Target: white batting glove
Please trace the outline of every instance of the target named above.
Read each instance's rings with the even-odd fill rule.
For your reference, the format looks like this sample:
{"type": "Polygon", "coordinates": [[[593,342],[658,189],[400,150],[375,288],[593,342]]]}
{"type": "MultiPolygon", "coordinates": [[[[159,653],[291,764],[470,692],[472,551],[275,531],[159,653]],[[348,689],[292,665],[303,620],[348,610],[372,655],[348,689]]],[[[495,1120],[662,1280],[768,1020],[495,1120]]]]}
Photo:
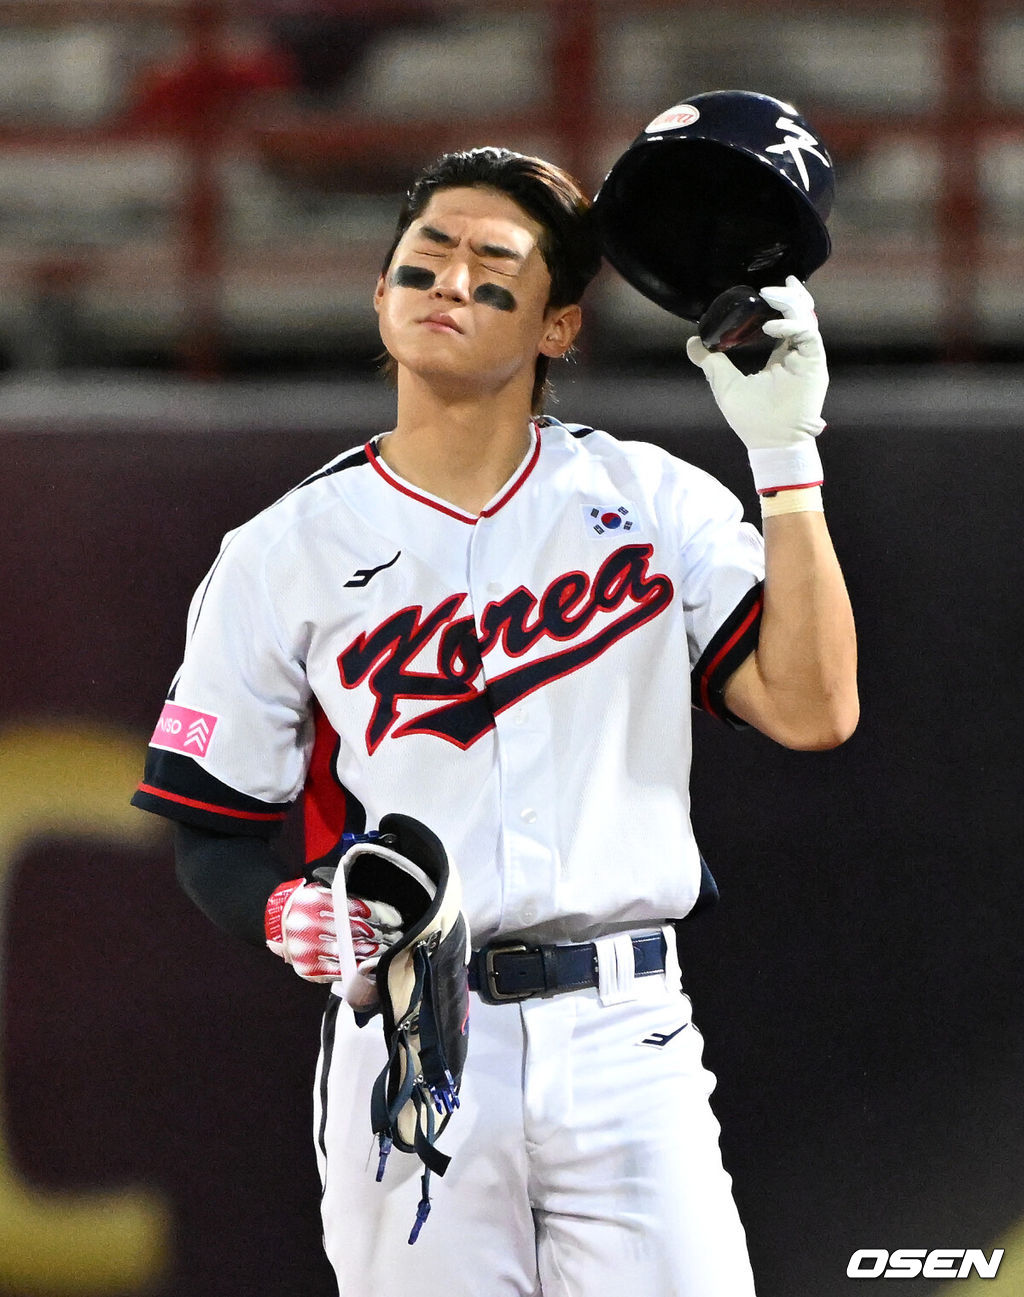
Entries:
{"type": "MultiPolygon", "coordinates": [[[[328,885],[299,878],[283,883],[270,895],[265,912],[265,929],[268,947],[286,962],[305,980],[320,983],[337,981],[342,977],[332,890],[328,885]]],[[[357,969],[365,977],[371,974],[381,954],[401,937],[401,916],[391,905],[349,896],[348,903],[350,928],[357,969]]]]}
{"type": "Polygon", "coordinates": [[[825,427],[821,412],[828,386],[826,358],[811,295],[796,277],[788,276],[785,286],[763,288],[760,295],[784,317],[763,323],[763,332],[779,341],[763,371],[743,375],[722,352],[709,352],[696,334],[687,341],[687,355],[703,370],[722,415],[746,446],[758,493],[819,484],[824,478],[815,439],[825,427]]]}

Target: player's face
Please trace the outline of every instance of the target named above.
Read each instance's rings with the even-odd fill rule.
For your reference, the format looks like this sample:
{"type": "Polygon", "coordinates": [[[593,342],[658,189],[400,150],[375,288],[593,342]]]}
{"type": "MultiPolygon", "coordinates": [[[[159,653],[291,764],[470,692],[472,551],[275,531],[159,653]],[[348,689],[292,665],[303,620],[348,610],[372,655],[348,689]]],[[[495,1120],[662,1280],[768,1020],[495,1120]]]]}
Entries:
{"type": "Polygon", "coordinates": [[[570,347],[581,322],[578,306],[547,309],[551,278],[538,244],[542,228],[509,197],[492,189],[460,188],[438,191],[400,240],[386,275],[379,280],[374,298],[382,340],[398,364],[439,385],[482,394],[518,382],[530,391],[538,355],[561,356],[570,347]]]}

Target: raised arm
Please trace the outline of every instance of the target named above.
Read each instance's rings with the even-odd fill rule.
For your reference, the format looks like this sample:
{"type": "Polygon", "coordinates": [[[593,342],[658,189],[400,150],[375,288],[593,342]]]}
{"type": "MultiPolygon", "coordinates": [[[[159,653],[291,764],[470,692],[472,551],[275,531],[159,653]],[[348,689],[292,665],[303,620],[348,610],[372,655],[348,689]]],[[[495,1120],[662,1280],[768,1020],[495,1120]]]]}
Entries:
{"type": "Polygon", "coordinates": [[[856,644],[853,617],[842,573],[825,522],[821,491],[823,475],[816,439],[825,426],[820,414],[828,384],[827,364],[811,296],[792,276],[784,287],[763,289],[762,296],[784,316],[762,326],[779,344],[761,372],[744,376],[723,353],[710,353],[695,336],[686,346],[691,360],[703,369],[721,412],[747,448],[762,507],[766,567],[764,609],[757,648],[736,670],[725,687],[724,699],[731,712],[786,747],[805,749],[833,748],[845,741],[856,727],[859,711],[856,677],[856,644]]]}

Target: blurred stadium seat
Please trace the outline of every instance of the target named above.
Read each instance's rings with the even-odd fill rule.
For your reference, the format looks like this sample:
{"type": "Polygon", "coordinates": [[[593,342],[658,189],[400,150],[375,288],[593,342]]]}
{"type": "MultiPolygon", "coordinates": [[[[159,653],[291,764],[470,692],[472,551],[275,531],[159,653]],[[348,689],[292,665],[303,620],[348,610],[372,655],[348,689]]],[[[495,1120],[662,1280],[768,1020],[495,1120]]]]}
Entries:
{"type": "MultiPolygon", "coordinates": [[[[494,141],[545,154],[575,170],[595,189],[612,161],[651,116],[689,92],[721,86],[761,89],[795,101],[831,143],[840,192],[832,223],[835,253],[813,284],[837,359],[1015,359],[1024,349],[1024,314],[1011,287],[1024,263],[1024,17],[999,0],[970,0],[959,6],[901,0],[883,9],[856,2],[839,11],[805,0],[781,16],[770,4],[725,0],[712,12],[687,0],[525,0],[511,9],[495,0],[366,4],[363,0],[4,0],[0,47],[6,72],[0,98],[0,371],[103,368],[214,373],[364,371],[377,343],[367,298],[401,191],[419,163],[442,149],[494,141]]],[[[656,364],[677,350],[685,329],[606,272],[592,290],[587,357],[656,364]]]]}

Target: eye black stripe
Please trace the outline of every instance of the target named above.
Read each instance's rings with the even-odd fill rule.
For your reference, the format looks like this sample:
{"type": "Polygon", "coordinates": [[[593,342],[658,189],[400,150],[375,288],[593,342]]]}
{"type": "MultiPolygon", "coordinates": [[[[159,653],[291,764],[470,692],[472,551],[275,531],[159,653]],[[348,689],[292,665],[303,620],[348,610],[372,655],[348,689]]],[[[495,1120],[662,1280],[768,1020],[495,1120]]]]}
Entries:
{"type": "Polygon", "coordinates": [[[501,311],[510,312],[517,310],[517,301],[513,294],[507,289],[497,284],[491,283],[483,283],[473,293],[474,300],[480,303],[501,311]]]}
{"type": "Polygon", "coordinates": [[[435,274],[427,268],[402,264],[396,267],[390,277],[390,285],[398,287],[406,287],[416,289],[427,289],[433,286],[435,282],[435,274]]]}

